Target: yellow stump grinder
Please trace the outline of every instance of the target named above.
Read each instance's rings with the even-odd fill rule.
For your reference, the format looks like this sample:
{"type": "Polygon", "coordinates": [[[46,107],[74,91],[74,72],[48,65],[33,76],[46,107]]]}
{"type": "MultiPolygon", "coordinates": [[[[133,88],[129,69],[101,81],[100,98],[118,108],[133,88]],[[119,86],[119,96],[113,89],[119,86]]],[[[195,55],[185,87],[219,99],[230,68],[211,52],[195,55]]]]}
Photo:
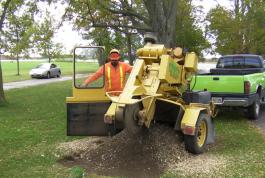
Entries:
{"type": "Polygon", "coordinates": [[[97,60],[102,62],[104,47],[79,47],[75,48],[74,61],[74,66],[73,97],[66,97],[67,109],[67,135],[71,136],[76,135],[98,136],[113,135],[117,134],[125,128],[132,131],[137,128],[144,129],[151,127],[155,127],[156,123],[165,123],[171,126],[184,140],[186,150],[195,154],[199,154],[203,152],[206,145],[214,142],[214,127],[212,119],[214,115],[214,106],[211,102],[211,96],[209,92],[205,91],[191,91],[189,84],[197,70],[197,66],[198,58],[194,52],[184,54],[181,48],[168,49],[162,44],[155,44],[148,40],[144,47],[137,50],[137,59],[134,64],[123,91],[111,92],[105,92],[104,87],[104,75],[97,84],[85,88],[80,86],[82,79],[82,74],[87,65],[94,65],[97,60]]]}

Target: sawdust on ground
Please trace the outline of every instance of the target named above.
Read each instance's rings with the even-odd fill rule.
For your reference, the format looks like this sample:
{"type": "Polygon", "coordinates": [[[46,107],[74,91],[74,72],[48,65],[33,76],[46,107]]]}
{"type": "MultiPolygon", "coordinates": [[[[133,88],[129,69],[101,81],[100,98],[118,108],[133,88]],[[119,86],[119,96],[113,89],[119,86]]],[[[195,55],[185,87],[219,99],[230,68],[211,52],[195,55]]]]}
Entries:
{"type": "Polygon", "coordinates": [[[63,154],[62,158],[59,162],[68,167],[77,166],[82,166],[86,171],[87,175],[94,174],[108,176],[135,177],[139,178],[144,177],[158,177],[168,172],[172,172],[182,176],[205,176],[210,177],[214,175],[214,173],[220,169],[225,169],[226,161],[224,158],[206,153],[196,156],[185,151],[184,143],[180,141],[180,140],[172,128],[162,125],[158,125],[148,130],[142,130],[139,132],[132,134],[125,130],[112,138],[108,137],[89,137],[71,142],[63,143],[57,147],[63,154]]]}

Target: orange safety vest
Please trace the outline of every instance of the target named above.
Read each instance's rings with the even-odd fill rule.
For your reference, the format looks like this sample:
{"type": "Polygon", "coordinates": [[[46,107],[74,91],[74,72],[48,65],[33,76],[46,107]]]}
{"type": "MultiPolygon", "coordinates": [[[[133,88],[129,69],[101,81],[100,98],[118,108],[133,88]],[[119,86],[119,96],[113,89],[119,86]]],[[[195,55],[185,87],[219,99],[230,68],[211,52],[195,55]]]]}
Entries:
{"type": "Polygon", "coordinates": [[[124,82],[125,74],[124,72],[122,63],[119,63],[117,67],[115,68],[109,64],[106,65],[105,72],[106,73],[105,77],[106,84],[107,82],[106,89],[108,91],[122,91],[124,86],[124,82]],[[118,81],[119,79],[119,83],[118,81]]]}
{"type": "Polygon", "coordinates": [[[91,83],[96,80],[104,74],[105,80],[105,90],[108,91],[122,91],[124,87],[125,83],[125,75],[126,73],[130,73],[132,69],[132,66],[122,62],[119,62],[118,66],[117,67],[113,67],[110,63],[105,64],[104,67],[102,65],[98,70],[98,71],[91,76],[86,79],[84,83],[87,84],[91,83]],[[105,73],[104,71],[105,69],[105,73]]]}

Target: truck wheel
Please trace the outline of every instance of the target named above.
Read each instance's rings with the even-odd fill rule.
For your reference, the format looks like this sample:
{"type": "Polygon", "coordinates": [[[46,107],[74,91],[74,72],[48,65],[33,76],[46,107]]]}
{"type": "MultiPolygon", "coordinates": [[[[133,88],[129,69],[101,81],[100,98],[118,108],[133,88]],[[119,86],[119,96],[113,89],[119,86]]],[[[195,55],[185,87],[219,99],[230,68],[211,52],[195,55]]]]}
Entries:
{"type": "Polygon", "coordinates": [[[259,119],[260,113],[260,98],[258,94],[257,93],[258,97],[257,98],[252,105],[251,104],[248,108],[249,118],[248,116],[249,120],[255,120],[259,119]]]}
{"type": "Polygon", "coordinates": [[[186,150],[194,154],[198,154],[203,153],[205,147],[208,134],[208,130],[207,119],[209,117],[207,114],[201,113],[197,121],[195,131],[195,135],[184,135],[184,141],[186,150]]]}

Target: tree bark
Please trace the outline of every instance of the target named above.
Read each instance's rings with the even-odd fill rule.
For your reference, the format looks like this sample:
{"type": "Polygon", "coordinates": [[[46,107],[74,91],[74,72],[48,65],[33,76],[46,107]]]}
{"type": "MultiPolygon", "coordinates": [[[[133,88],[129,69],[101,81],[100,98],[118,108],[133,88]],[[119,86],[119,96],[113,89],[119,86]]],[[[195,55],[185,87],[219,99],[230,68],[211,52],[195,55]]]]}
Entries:
{"type": "Polygon", "coordinates": [[[132,53],[132,47],[131,34],[129,33],[126,34],[127,41],[127,45],[128,53],[129,61],[130,65],[133,65],[134,57],[132,53]]]}
{"type": "Polygon", "coordinates": [[[2,73],[1,62],[1,58],[2,54],[0,52],[0,104],[3,103],[7,102],[6,101],[3,88],[3,82],[2,73]]]}
{"type": "Polygon", "coordinates": [[[158,39],[158,43],[163,43],[167,47],[172,47],[176,46],[176,28],[177,4],[177,0],[144,0],[144,3],[147,9],[149,15],[150,21],[150,25],[155,33],[157,34],[158,39]]]}
{"type": "Polygon", "coordinates": [[[19,62],[19,58],[18,53],[16,57],[17,63],[17,74],[19,77],[20,73],[20,69],[19,62]]]}
{"type": "MultiPolygon", "coordinates": [[[[3,103],[7,102],[6,101],[4,92],[3,87],[2,69],[1,66],[1,58],[2,54],[0,52],[0,104],[3,103]]],[[[0,34],[1,36],[4,21],[6,16],[7,10],[11,1],[12,0],[7,0],[3,7],[3,11],[0,18],[0,34]]]]}
{"type": "MultiPolygon", "coordinates": [[[[99,66],[100,66],[104,65],[107,61],[108,55],[106,50],[104,53],[99,52],[99,54],[97,54],[98,62],[99,66]]],[[[103,41],[102,43],[101,38],[97,45],[100,46],[104,46],[103,41]]]]}
{"type": "Polygon", "coordinates": [[[0,31],[2,31],[3,24],[4,22],[8,7],[11,1],[12,0],[7,0],[3,7],[4,7],[3,10],[3,11],[0,18],[0,31]]]}
{"type": "Polygon", "coordinates": [[[51,57],[50,48],[48,48],[48,60],[49,64],[51,61],[51,57]]]}

